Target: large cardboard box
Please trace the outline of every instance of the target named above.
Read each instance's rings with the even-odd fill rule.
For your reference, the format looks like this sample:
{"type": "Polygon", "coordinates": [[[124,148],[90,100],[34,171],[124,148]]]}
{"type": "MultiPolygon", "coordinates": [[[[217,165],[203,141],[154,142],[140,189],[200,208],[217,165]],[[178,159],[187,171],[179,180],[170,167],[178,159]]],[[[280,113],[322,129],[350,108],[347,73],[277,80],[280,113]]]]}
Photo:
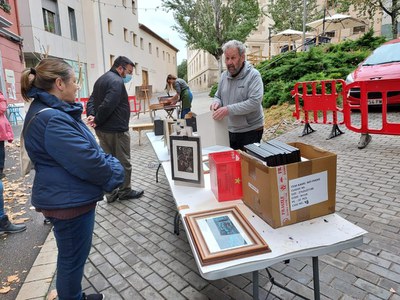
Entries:
{"type": "Polygon", "coordinates": [[[335,212],[336,188],[336,170],[337,158],[336,154],[302,143],[297,142],[288,144],[300,149],[302,160],[301,162],[273,167],[266,166],[262,161],[241,151],[241,165],[243,188],[243,201],[247,205],[258,215],[272,227],[276,228],[307,220],[335,212]]]}

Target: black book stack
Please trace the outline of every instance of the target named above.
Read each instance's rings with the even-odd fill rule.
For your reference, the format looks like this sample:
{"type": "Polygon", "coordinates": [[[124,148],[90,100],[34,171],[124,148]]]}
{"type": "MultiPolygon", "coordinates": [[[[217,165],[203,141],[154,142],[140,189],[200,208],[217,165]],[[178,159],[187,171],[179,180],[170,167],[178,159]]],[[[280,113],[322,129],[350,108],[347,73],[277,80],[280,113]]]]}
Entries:
{"type": "Polygon", "coordinates": [[[267,142],[257,143],[250,144],[245,146],[246,152],[258,158],[267,163],[268,166],[272,167],[287,164],[293,163],[301,161],[301,157],[299,149],[280,141],[275,139],[267,142]]]}

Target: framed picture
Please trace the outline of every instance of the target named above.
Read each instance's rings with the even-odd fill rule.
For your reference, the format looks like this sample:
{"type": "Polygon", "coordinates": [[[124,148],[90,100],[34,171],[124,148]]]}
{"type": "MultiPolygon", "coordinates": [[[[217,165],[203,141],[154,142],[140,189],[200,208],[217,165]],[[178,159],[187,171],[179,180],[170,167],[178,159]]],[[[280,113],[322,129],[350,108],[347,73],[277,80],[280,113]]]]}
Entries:
{"type": "Polygon", "coordinates": [[[207,265],[244,257],[270,252],[271,251],[268,245],[255,230],[242,213],[237,206],[233,206],[215,210],[211,210],[188,214],[184,217],[195,245],[202,265],[207,265]]]}
{"type": "Polygon", "coordinates": [[[172,179],[175,180],[199,184],[201,183],[202,169],[201,160],[200,137],[190,137],[186,136],[170,135],[170,151],[171,161],[172,179]]]}

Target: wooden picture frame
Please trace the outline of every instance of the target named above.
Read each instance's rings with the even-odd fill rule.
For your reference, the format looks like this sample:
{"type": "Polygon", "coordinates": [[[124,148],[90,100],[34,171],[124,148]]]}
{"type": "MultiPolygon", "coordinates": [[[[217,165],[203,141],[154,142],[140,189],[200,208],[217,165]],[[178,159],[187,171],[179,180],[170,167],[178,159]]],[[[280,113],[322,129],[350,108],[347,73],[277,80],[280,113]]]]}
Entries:
{"type": "Polygon", "coordinates": [[[266,253],[271,251],[268,245],[257,232],[249,222],[237,206],[232,206],[219,209],[186,214],[185,219],[188,226],[190,234],[194,242],[200,261],[202,265],[208,265],[259,254],[266,253]]]}
{"type": "Polygon", "coordinates": [[[170,151],[171,163],[172,179],[175,180],[192,183],[199,184],[201,183],[202,173],[200,139],[199,137],[190,137],[186,136],[170,135],[170,151]]]}

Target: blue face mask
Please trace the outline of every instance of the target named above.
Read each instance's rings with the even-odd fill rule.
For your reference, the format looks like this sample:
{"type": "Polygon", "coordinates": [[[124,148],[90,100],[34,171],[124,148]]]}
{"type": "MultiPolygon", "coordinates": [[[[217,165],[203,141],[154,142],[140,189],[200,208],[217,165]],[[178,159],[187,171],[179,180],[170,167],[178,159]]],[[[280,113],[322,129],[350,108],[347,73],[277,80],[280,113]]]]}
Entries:
{"type": "Polygon", "coordinates": [[[127,76],[123,78],[123,80],[125,84],[131,81],[132,77],[132,75],[128,74],[125,75],[127,76]]]}

